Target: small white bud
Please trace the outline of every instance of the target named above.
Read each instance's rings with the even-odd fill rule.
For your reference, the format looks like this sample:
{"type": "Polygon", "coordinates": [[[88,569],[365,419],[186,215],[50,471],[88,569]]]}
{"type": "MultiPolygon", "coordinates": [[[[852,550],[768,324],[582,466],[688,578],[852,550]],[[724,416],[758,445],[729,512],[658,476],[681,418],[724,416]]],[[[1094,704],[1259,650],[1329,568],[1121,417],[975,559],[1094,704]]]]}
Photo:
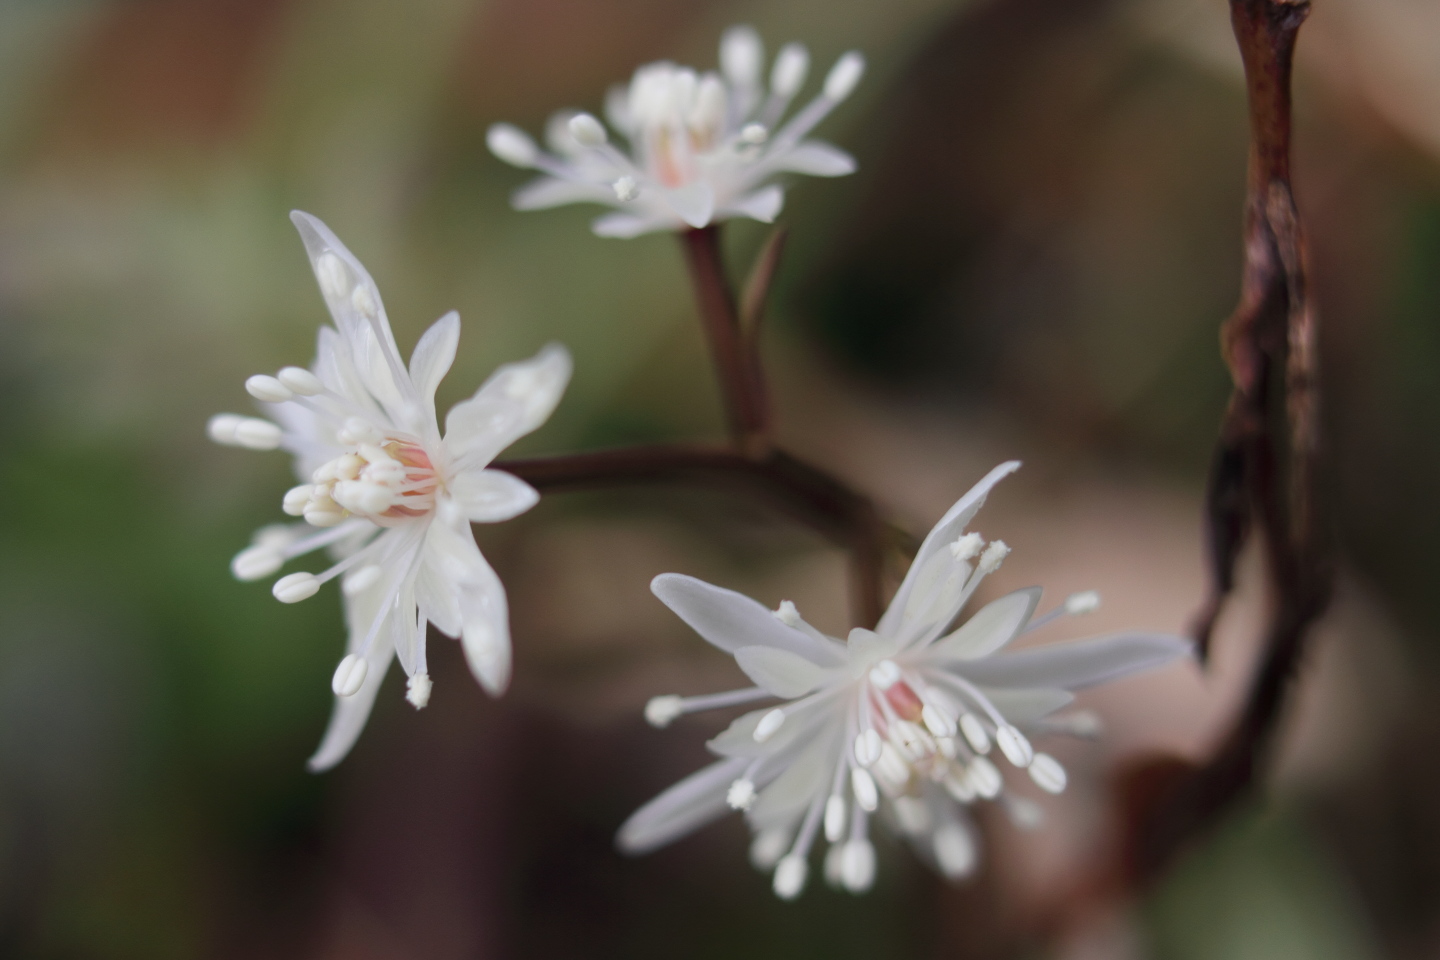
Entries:
{"type": "Polygon", "coordinates": [[[320,582],[313,574],[306,572],[297,572],[281,578],[273,585],[272,594],[283,603],[295,603],[309,598],[317,592],[320,586],[320,582]]]}
{"type": "Polygon", "coordinates": [[[999,727],[995,735],[996,743],[1008,761],[1016,767],[1027,768],[1034,758],[1034,751],[1027,738],[1017,729],[1011,725],[1007,724],[999,727]]]}
{"type": "Polygon", "coordinates": [[[977,555],[984,546],[984,540],[979,534],[972,532],[962,536],[950,545],[952,556],[956,561],[967,561],[977,555]]]}
{"type": "Polygon", "coordinates": [[[406,698],[417,710],[425,708],[428,704],[433,686],[431,679],[426,673],[419,673],[410,677],[407,682],[407,689],[406,698]]]}
{"type": "Polygon", "coordinates": [[[291,516],[300,516],[304,514],[305,510],[311,499],[314,489],[313,484],[302,484],[288,490],[282,499],[282,511],[291,516]]]}
{"type": "Polygon", "coordinates": [[[844,832],[847,812],[846,803],[843,797],[837,794],[829,797],[826,802],[823,821],[825,836],[828,842],[833,844],[839,841],[844,832]]]}
{"type": "Polygon", "coordinates": [[[280,370],[277,375],[277,380],[295,394],[302,396],[313,396],[324,392],[324,385],[316,375],[305,368],[294,366],[289,366],[280,370]]]}
{"type": "Polygon", "coordinates": [[[883,742],[878,732],[872,728],[868,728],[857,736],[854,746],[854,753],[856,761],[863,767],[868,767],[874,764],[879,758],[883,746],[883,742]]]}
{"type": "Polygon", "coordinates": [[[986,757],[980,756],[972,759],[968,766],[967,775],[970,785],[978,795],[987,799],[993,799],[998,796],[1003,785],[1003,779],[998,768],[986,757]]]}
{"type": "Polygon", "coordinates": [[[332,690],[339,697],[349,697],[359,692],[365,680],[368,670],[368,662],[363,658],[353,653],[343,658],[336,670],[332,679],[332,690]]]}
{"type": "Polygon", "coordinates": [[[578,113],[569,120],[568,128],[572,137],[583,146],[590,147],[597,147],[607,143],[607,134],[602,124],[592,115],[588,113],[578,113]]]}
{"type": "Polygon", "coordinates": [[[875,873],[875,853],[873,845],[865,838],[848,841],[842,848],[841,879],[846,890],[853,894],[865,893],[873,884],[875,873]]]}
{"type": "Polygon", "coordinates": [[[362,567],[347,576],[342,582],[342,592],[348,596],[354,596],[374,586],[381,579],[382,571],[380,566],[372,564],[362,567]]]}
{"type": "Polygon", "coordinates": [[[808,52],[804,46],[798,43],[789,43],[782,48],[777,56],[772,70],[770,84],[772,92],[777,96],[787,99],[793,97],[803,84],[808,71],[809,61],[808,52]]]}
{"type": "Polygon", "coordinates": [[[974,714],[966,713],[959,719],[959,729],[972,749],[978,754],[988,754],[991,748],[991,741],[989,735],[982,722],[974,714]]]}
{"type": "Polygon", "coordinates": [[[617,199],[623,202],[629,202],[634,200],[638,197],[640,192],[638,183],[633,176],[625,175],[614,181],[612,186],[617,199]]]}
{"type": "Polygon", "coordinates": [[[263,402],[278,403],[286,402],[293,398],[293,392],[275,377],[264,375],[256,375],[246,379],[245,388],[250,395],[263,402]]]}
{"type": "Polygon", "coordinates": [[[1065,613],[1074,614],[1082,614],[1092,612],[1100,606],[1100,595],[1095,591],[1091,590],[1072,594],[1067,598],[1064,605],[1065,613]]]}
{"type": "Polygon", "coordinates": [[[493,154],[502,161],[520,168],[529,168],[533,166],[538,155],[538,148],[532,139],[522,131],[510,124],[499,123],[491,126],[487,132],[487,145],[493,154]]]}
{"type": "Polygon", "coordinates": [[[754,783],[746,778],[740,778],[731,783],[726,796],[726,802],[731,809],[743,811],[749,810],[757,796],[754,783]]]}
{"type": "Polygon", "coordinates": [[[895,685],[901,678],[901,670],[893,660],[885,659],[876,664],[869,672],[869,680],[876,688],[883,692],[895,685]]]}
{"type": "Polygon", "coordinates": [[[234,430],[235,442],[239,445],[254,450],[272,450],[279,447],[283,434],[280,428],[275,424],[265,420],[254,418],[241,418],[234,430]]]}
{"type": "Polygon", "coordinates": [[[931,704],[926,704],[922,710],[922,719],[928,729],[937,737],[952,737],[956,731],[956,722],[949,716],[931,704]]]}
{"type": "Polygon", "coordinates": [[[777,896],[786,901],[795,899],[804,888],[808,874],[808,865],[803,857],[793,852],[781,858],[776,867],[774,875],[773,888],[777,896]]]}
{"type": "Polygon", "coordinates": [[[231,570],[236,579],[247,582],[261,579],[277,571],[283,566],[284,558],[280,552],[269,546],[256,545],[241,551],[232,559],[231,570]]]}
{"type": "Polygon", "coordinates": [[[981,572],[987,575],[996,571],[1010,552],[1010,548],[1001,540],[995,540],[988,545],[980,558],[978,566],[981,572]]]}
{"type": "Polygon", "coordinates": [[[781,727],[785,723],[786,716],[782,708],[775,708],[761,718],[753,734],[753,739],[757,742],[762,743],[770,739],[781,727]]]}
{"type": "Polygon", "coordinates": [[[932,822],[930,809],[927,803],[919,797],[903,795],[894,799],[892,806],[896,821],[902,832],[914,836],[922,835],[929,830],[932,822]]]}
{"type": "Polygon", "coordinates": [[[879,798],[877,785],[869,772],[861,768],[853,768],[851,772],[851,784],[852,792],[860,809],[868,813],[874,812],[878,808],[879,798]]]}
{"type": "Polygon", "coordinates": [[[749,849],[749,858],[755,869],[768,870],[773,868],[786,851],[789,841],[789,833],[783,829],[766,829],[756,834],[749,849]]]}
{"type": "Polygon", "coordinates": [[[825,96],[831,100],[838,101],[845,99],[855,88],[862,76],[865,68],[865,58],[856,51],[850,51],[843,55],[834,65],[827,76],[824,86],[825,96]]]}
{"type": "Polygon", "coordinates": [[[1036,753],[1029,766],[1029,773],[1033,781],[1042,789],[1053,794],[1060,794],[1065,790],[1068,780],[1066,772],[1062,765],[1050,755],[1043,753],[1036,753]]]}
{"type": "Polygon", "coordinates": [[[938,866],[946,877],[953,879],[969,875],[974,870],[977,860],[975,842],[969,831],[956,823],[950,822],[937,829],[933,838],[933,848],[938,866]]]}
{"type": "Polygon", "coordinates": [[[650,725],[657,728],[665,728],[684,712],[682,698],[675,695],[655,696],[647,702],[644,712],[645,718],[650,725]]]}

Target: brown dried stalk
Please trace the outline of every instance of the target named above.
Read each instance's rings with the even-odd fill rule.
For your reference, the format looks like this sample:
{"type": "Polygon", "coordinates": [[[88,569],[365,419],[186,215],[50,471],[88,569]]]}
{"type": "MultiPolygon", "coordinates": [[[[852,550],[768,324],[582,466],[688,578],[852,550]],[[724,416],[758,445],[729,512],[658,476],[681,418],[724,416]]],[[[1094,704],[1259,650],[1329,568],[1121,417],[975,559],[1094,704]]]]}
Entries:
{"type": "Polygon", "coordinates": [[[743,291],[739,309],[724,269],[717,225],[680,234],[696,295],[699,314],[716,371],[731,439],[730,447],[691,445],[648,445],[496,463],[544,492],[641,483],[694,483],[744,490],[774,503],[778,508],[849,552],[854,619],[860,626],[874,626],[884,609],[884,563],[887,550],[908,545],[908,536],[884,522],[872,500],[826,472],[772,446],[772,424],[758,346],[760,321],[783,246],[784,234],[777,230],[765,243],[743,291]]]}
{"type": "Polygon", "coordinates": [[[1298,30],[1309,12],[1309,0],[1230,0],[1232,20],[1244,63],[1249,97],[1252,140],[1244,231],[1245,256],[1239,305],[1222,329],[1222,350],[1234,384],[1212,464],[1207,499],[1207,523],[1213,593],[1197,621],[1196,636],[1202,658],[1207,656],[1215,624],[1234,586],[1237,559],[1256,527],[1262,537],[1273,604],[1259,666],[1242,710],[1214,755],[1200,767],[1154,767],[1131,781],[1153,801],[1136,805],[1126,852],[1126,872],[1134,883],[1155,876],[1190,839],[1206,830],[1233,801],[1251,787],[1271,747],[1290,681],[1299,663],[1310,627],[1326,606],[1331,588],[1331,563],[1317,508],[1317,476],[1320,449],[1316,322],[1306,277],[1306,251],[1290,181],[1292,55],[1298,30]]]}

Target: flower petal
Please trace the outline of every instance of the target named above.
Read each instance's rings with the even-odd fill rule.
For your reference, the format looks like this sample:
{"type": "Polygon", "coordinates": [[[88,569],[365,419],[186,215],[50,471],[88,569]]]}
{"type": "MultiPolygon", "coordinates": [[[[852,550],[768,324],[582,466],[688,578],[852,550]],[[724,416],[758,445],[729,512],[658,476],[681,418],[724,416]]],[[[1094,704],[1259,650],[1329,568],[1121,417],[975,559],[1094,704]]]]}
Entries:
{"type": "Polygon", "coordinates": [[[622,852],[634,855],[650,852],[671,842],[725,813],[728,809],[726,794],[730,783],[741,775],[749,761],[744,758],[733,758],[719,761],[683,779],[645,804],[627,819],[617,833],[617,845],[622,852]]]}
{"type": "Polygon", "coordinates": [[[1063,689],[986,689],[981,691],[1007,720],[1017,726],[1035,722],[1073,702],[1075,698],[1073,694],[1063,689]]]}
{"type": "Polygon", "coordinates": [[[507,520],[526,512],[538,502],[540,494],[527,483],[511,474],[500,470],[486,469],[459,473],[450,483],[450,493],[462,514],[472,522],[490,523],[507,520]]]}
{"type": "Polygon", "coordinates": [[[743,216],[765,223],[772,223],[783,207],[785,197],[783,189],[779,186],[772,184],[742,197],[725,207],[723,212],[728,216],[743,216]]]}
{"type": "Polygon", "coordinates": [[[1030,619],[1041,596],[1041,587],[1031,587],[1014,592],[989,603],[965,622],[959,629],[934,643],[927,655],[938,658],[973,660],[989,656],[1009,643],[1030,619]]]}
{"type": "Polygon", "coordinates": [[[667,573],[656,576],[651,585],[652,592],[704,639],[721,649],[733,654],[743,647],[763,645],[795,653],[819,666],[834,666],[843,662],[844,653],[838,644],[827,644],[783,623],[768,609],[746,596],[682,574],[667,573]]]}
{"type": "Polygon", "coordinates": [[[797,654],[773,647],[755,645],[743,647],[734,652],[736,662],[745,673],[760,686],[776,696],[785,699],[797,698],[819,687],[831,673],[797,654]]]}
{"type": "Polygon", "coordinates": [[[538,428],[551,414],[562,396],[571,374],[573,365],[568,351],[560,344],[549,344],[529,360],[504,365],[496,370],[471,399],[458,404],[447,414],[444,446],[451,459],[465,469],[482,467],[518,438],[538,428]]]}
{"type": "Polygon", "coordinates": [[[760,792],[748,816],[753,825],[777,826],[798,817],[815,799],[827,789],[833,778],[835,764],[841,755],[838,732],[840,724],[832,724],[832,728],[810,742],[805,750],[795,757],[773,781],[760,792]]]}
{"type": "Polygon", "coordinates": [[[336,765],[346,756],[363,729],[394,652],[390,644],[378,639],[367,657],[368,669],[360,690],[350,697],[336,697],[329,724],[317,750],[307,762],[307,768],[312,772],[322,772],[336,765]]]}
{"type": "Polygon", "coordinates": [[[660,191],[665,203],[687,224],[697,229],[708,225],[712,218],[715,206],[715,197],[713,188],[707,181],[698,180],[679,188],[660,191]]]}
{"type": "Polygon", "coordinates": [[[478,549],[468,525],[462,520],[458,529],[438,520],[431,523],[426,542],[427,561],[433,562],[436,573],[445,581],[456,600],[461,618],[461,640],[468,664],[479,682],[492,695],[501,694],[507,685],[510,674],[511,658],[507,603],[503,586],[478,549]]]}
{"type": "Polygon", "coordinates": [[[851,155],[827,143],[819,141],[805,141],[786,151],[781,152],[766,161],[766,165],[774,170],[826,177],[836,177],[851,174],[858,168],[851,155]]]}
{"type": "Polygon", "coordinates": [[[1118,635],[1048,645],[995,656],[965,664],[962,672],[971,681],[987,687],[1018,688],[1059,688],[1073,690],[1109,681],[1138,671],[1157,668],[1193,654],[1193,642],[1177,636],[1145,634],[1122,634],[1118,635]]]}
{"type": "Polygon", "coordinates": [[[453,363],[460,333],[460,319],[457,312],[451,311],[434,323],[422,336],[412,353],[409,372],[420,399],[426,405],[429,415],[427,422],[431,424],[435,423],[434,402],[435,390],[453,363]]]}
{"type": "Polygon", "coordinates": [[[519,189],[512,195],[511,202],[513,208],[522,211],[545,209],[580,202],[614,203],[617,199],[613,188],[605,185],[546,176],[534,180],[519,189]]]}
{"type": "Polygon", "coordinates": [[[647,233],[678,228],[682,223],[674,215],[654,216],[642,216],[620,211],[599,217],[591,223],[592,232],[597,236],[609,238],[630,239],[647,233]]]}
{"type": "Polygon", "coordinates": [[[1009,461],[996,467],[953,505],[925,538],[904,580],[876,629],[882,636],[898,637],[906,625],[906,612],[922,572],[928,572],[929,562],[959,537],[983,504],[989,492],[999,481],[1020,467],[1019,461],[1009,461]]]}

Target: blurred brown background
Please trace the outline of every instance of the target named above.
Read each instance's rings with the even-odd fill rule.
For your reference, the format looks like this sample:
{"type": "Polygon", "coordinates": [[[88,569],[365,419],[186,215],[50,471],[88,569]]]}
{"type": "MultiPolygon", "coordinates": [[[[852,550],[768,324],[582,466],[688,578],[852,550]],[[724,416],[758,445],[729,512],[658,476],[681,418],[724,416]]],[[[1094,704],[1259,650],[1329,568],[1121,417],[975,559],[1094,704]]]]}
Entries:
{"type": "MultiPolygon", "coordinates": [[[[1440,9],[1428,0],[1321,0],[1299,40],[1296,170],[1322,320],[1333,519],[1345,558],[1340,592],[1302,674],[1281,757],[1263,790],[1141,902],[1088,911],[1048,927],[1110,835],[1107,777],[1119,761],[1157,750],[1202,757],[1234,706],[1265,597],[1253,585],[1225,621],[1212,675],[1182,666],[1085,695],[1108,726],[1103,742],[1057,745],[1074,785],[1030,834],[987,814],[987,867],[971,884],[944,886],[895,845],[882,846],[878,888],[861,900],[814,885],[796,904],[780,904],[747,862],[736,817],[638,862],[614,853],[611,835],[630,809],[703,760],[708,717],[654,732],[639,717],[647,696],[729,688],[738,674],[647,594],[653,574],[676,569],[800,608],[822,628],[845,630],[843,558],[748,500],[694,489],[552,496],[522,520],[478,533],[511,592],[518,668],[506,699],[487,701],[448,640],[432,637],[433,705],[417,715],[389,685],[356,751],[336,772],[315,778],[302,768],[324,725],[341,626],[333,595],[288,608],[226,572],[253,527],[277,519],[285,458],[212,447],[202,436],[210,412],[247,408],[243,377],[309,359],[322,307],[286,213],[296,206],[324,218],[376,275],[404,350],[444,310],[459,308],[466,326],[441,407],[468,394],[492,367],[559,338],[576,354],[577,376],[555,419],[520,448],[529,454],[719,433],[718,412],[676,245],[665,235],[620,242],[589,236],[587,209],[515,214],[505,198],[524,178],[486,154],[484,129],[502,118],[536,131],[552,108],[599,105],[605,87],[652,58],[712,67],[721,29],[754,22],[771,46],[803,39],[821,71],[845,48],[863,48],[873,69],[820,133],[860,158],[856,177],[797,184],[782,220],[792,229],[767,347],[786,445],[868,491],[918,533],[991,465],[1016,455],[1028,466],[992,497],[979,529],[1016,547],[994,590],[1043,582],[1051,599],[1094,586],[1107,604],[1079,629],[1184,629],[1204,593],[1198,499],[1227,385],[1215,332],[1236,298],[1247,119],[1222,0],[778,0],[766,3],[558,0],[13,0],[0,6],[0,921],[0,954],[21,958],[1000,957],[1351,958],[1440,954],[1440,777],[1430,759],[1440,726],[1434,699],[1440,407],[1440,9]]],[[[765,229],[740,223],[727,236],[737,273],[765,229]]]]}

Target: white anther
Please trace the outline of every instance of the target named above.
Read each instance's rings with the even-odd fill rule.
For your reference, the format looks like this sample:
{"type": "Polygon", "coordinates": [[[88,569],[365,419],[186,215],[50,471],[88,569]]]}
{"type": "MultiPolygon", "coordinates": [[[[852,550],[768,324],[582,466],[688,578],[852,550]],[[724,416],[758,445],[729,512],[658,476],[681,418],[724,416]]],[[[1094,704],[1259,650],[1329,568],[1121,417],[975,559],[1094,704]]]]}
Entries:
{"type": "Polygon", "coordinates": [[[975,842],[969,831],[957,823],[951,822],[943,825],[935,831],[933,839],[933,848],[939,868],[946,877],[953,879],[969,875],[974,870],[977,860],[975,842]]]}
{"type": "Polygon", "coordinates": [[[243,581],[252,581],[264,578],[280,569],[284,562],[284,556],[272,547],[264,545],[255,545],[239,552],[231,561],[231,570],[236,579],[243,581]]]}
{"type": "Polygon", "coordinates": [[[645,719],[652,726],[658,728],[665,728],[684,712],[682,698],[675,695],[664,695],[651,698],[647,703],[644,710],[645,719]]]}
{"type": "Polygon", "coordinates": [[[244,418],[234,414],[216,414],[207,421],[206,430],[207,434],[212,441],[226,445],[237,445],[235,434],[237,426],[244,418]]]}
{"type": "Polygon", "coordinates": [[[638,183],[633,176],[624,175],[614,181],[612,185],[616,198],[623,202],[633,201],[638,197],[640,192],[638,183]]]}
{"type": "Polygon", "coordinates": [[[772,69],[770,84],[773,93],[787,99],[793,96],[803,84],[808,71],[809,57],[806,48],[798,43],[789,43],[780,50],[772,69]]]}
{"type": "Polygon", "coordinates": [[[747,778],[740,778],[731,783],[727,792],[726,801],[729,807],[735,810],[744,811],[749,810],[755,801],[757,795],[754,783],[747,778]]]}
{"type": "Polygon", "coordinates": [[[957,755],[958,750],[956,739],[952,736],[936,737],[937,746],[941,755],[948,759],[954,759],[957,755]]]}
{"type": "Polygon", "coordinates": [[[357,449],[357,455],[362,461],[373,464],[394,461],[389,453],[377,444],[368,441],[359,443],[357,449]]]}
{"type": "Polygon", "coordinates": [[[974,714],[966,713],[959,719],[959,729],[972,749],[978,754],[987,754],[991,748],[991,741],[989,735],[982,722],[974,714]]]}
{"type": "Polygon", "coordinates": [[[306,572],[298,572],[283,577],[276,581],[272,588],[273,595],[283,603],[295,603],[307,599],[315,594],[320,586],[320,582],[313,574],[306,572]]]}
{"type": "Polygon", "coordinates": [[[264,375],[253,375],[245,381],[245,388],[250,395],[263,402],[280,403],[293,399],[293,392],[275,377],[264,375]]]}
{"type": "Polygon", "coordinates": [[[283,435],[280,427],[268,421],[254,418],[240,418],[234,429],[234,444],[251,449],[260,450],[272,450],[279,447],[283,435]]]}
{"type": "Polygon", "coordinates": [[[856,51],[850,51],[843,55],[834,65],[827,76],[824,86],[825,96],[833,101],[843,100],[854,90],[863,74],[865,66],[864,57],[856,51]]]}
{"type": "Polygon", "coordinates": [[[1035,755],[1033,748],[1026,737],[1018,729],[1006,723],[998,728],[995,735],[996,743],[1008,761],[1015,766],[1023,768],[1029,766],[1035,755]]]}
{"type": "Polygon", "coordinates": [[[754,29],[748,26],[736,26],[727,30],[722,38],[720,50],[720,63],[725,76],[733,82],[742,85],[755,84],[760,72],[762,52],[761,42],[754,29]]]}
{"type": "Polygon", "coordinates": [[[1044,824],[1044,812],[1040,805],[1027,798],[1011,795],[1007,795],[1004,801],[1005,810],[1012,824],[1021,830],[1030,831],[1037,829],[1044,824]]]}
{"type": "Polygon", "coordinates": [[[829,797],[826,802],[823,821],[826,840],[832,844],[839,841],[844,831],[846,824],[847,806],[843,797],[837,794],[829,797]]]}
{"type": "Polygon", "coordinates": [[[374,586],[380,579],[383,571],[379,565],[370,564],[359,568],[344,578],[342,582],[342,592],[348,596],[354,596],[374,586]]]}
{"type": "Polygon", "coordinates": [[[433,686],[431,679],[426,673],[419,673],[410,677],[407,683],[407,689],[406,698],[417,710],[425,708],[428,704],[433,686]]]}
{"type": "Polygon", "coordinates": [[[895,748],[887,742],[883,744],[881,754],[872,768],[874,775],[888,787],[895,791],[903,789],[908,783],[911,775],[910,766],[895,748]]]}
{"type": "Polygon", "coordinates": [[[797,608],[793,602],[788,600],[783,600],[775,611],[771,614],[786,625],[792,627],[798,627],[802,620],[797,608]]]}
{"type": "Polygon", "coordinates": [[[947,792],[959,802],[967,804],[972,803],[976,798],[977,794],[975,788],[965,770],[956,765],[951,764],[948,769],[942,783],[947,792]]]}
{"type": "Polygon", "coordinates": [[[758,744],[769,740],[781,727],[787,718],[782,708],[775,708],[764,715],[757,724],[753,734],[753,738],[758,744]]]}
{"type": "Polygon", "coordinates": [[[757,123],[748,123],[740,131],[739,138],[742,143],[752,146],[758,146],[764,143],[769,137],[769,132],[763,124],[757,123]]]}
{"type": "Polygon", "coordinates": [[[358,444],[364,442],[378,443],[383,438],[379,430],[369,420],[359,417],[348,417],[337,434],[337,440],[342,444],[347,445],[358,444]]]}
{"type": "Polygon", "coordinates": [[[339,697],[349,697],[359,692],[365,680],[368,670],[368,662],[363,658],[354,654],[349,654],[339,664],[332,678],[332,690],[339,697]]]}
{"type": "Polygon", "coordinates": [[[851,788],[860,809],[868,813],[873,812],[877,809],[879,801],[878,789],[874,779],[864,768],[854,768],[851,772],[851,788]]]}
{"type": "Polygon", "coordinates": [[[1062,765],[1050,755],[1043,753],[1036,753],[1029,766],[1029,773],[1033,781],[1044,790],[1053,794],[1061,794],[1066,787],[1068,780],[1066,772],[1062,765]]]}
{"type": "Polygon", "coordinates": [[[378,317],[378,304],[367,286],[363,285],[357,285],[352,292],[350,298],[353,308],[364,317],[371,319],[378,317]]]}
{"type": "Polygon", "coordinates": [[[277,375],[277,380],[295,394],[302,396],[313,396],[324,392],[324,385],[316,375],[305,368],[294,366],[289,366],[280,370],[277,375]]]}
{"type": "Polygon", "coordinates": [[[901,670],[893,660],[886,659],[879,662],[869,671],[870,682],[880,691],[886,691],[901,679],[901,670]]]}
{"type": "Polygon", "coordinates": [[[311,499],[314,489],[313,484],[303,484],[292,488],[286,492],[282,501],[282,511],[291,516],[302,516],[311,499]]]}
{"type": "Polygon", "coordinates": [[[873,845],[865,838],[848,841],[843,845],[840,874],[842,883],[851,894],[859,894],[868,891],[873,883],[875,875],[875,854],[873,845]]]}
{"type": "Polygon", "coordinates": [[[774,875],[773,888],[776,895],[785,900],[794,900],[804,888],[808,874],[808,865],[803,857],[793,852],[781,858],[776,867],[774,875]]]}
{"type": "Polygon", "coordinates": [[[918,725],[902,720],[897,720],[891,725],[890,740],[898,746],[905,758],[913,762],[924,758],[934,753],[935,745],[933,739],[918,725]]]}
{"type": "Polygon", "coordinates": [[[315,271],[323,292],[328,296],[338,299],[344,296],[350,285],[347,267],[336,254],[325,252],[316,260],[315,271]]]}
{"type": "Polygon", "coordinates": [[[271,524],[257,530],[252,539],[252,545],[263,546],[282,551],[297,538],[297,533],[288,524],[271,524]]]}
{"type": "Polygon", "coordinates": [[[603,125],[591,114],[581,112],[569,119],[568,130],[575,141],[586,147],[597,147],[607,143],[607,135],[603,125]]]}
{"type": "Polygon", "coordinates": [[[349,515],[329,498],[320,503],[313,501],[305,509],[303,516],[306,522],[316,527],[326,528],[335,526],[343,522],[349,515]]]}
{"type": "Polygon", "coordinates": [[[756,834],[749,849],[749,857],[752,864],[757,870],[768,870],[772,868],[786,851],[789,841],[789,834],[783,829],[766,829],[756,834]]]}
{"type": "Polygon", "coordinates": [[[999,795],[1003,784],[1003,779],[998,768],[986,757],[980,756],[972,759],[968,766],[967,775],[970,785],[978,795],[987,799],[992,799],[999,795]]]}
{"type": "Polygon", "coordinates": [[[913,836],[920,835],[928,831],[931,825],[931,816],[928,804],[920,798],[908,795],[902,795],[894,799],[892,806],[896,821],[902,832],[913,836]]]}
{"type": "Polygon", "coordinates": [[[843,885],[842,872],[843,847],[838,844],[832,844],[827,851],[824,860],[824,874],[826,882],[832,887],[837,888],[843,885]]]}
{"type": "Polygon", "coordinates": [[[486,138],[487,146],[496,157],[509,164],[521,168],[529,168],[533,166],[538,156],[538,149],[534,141],[525,133],[512,125],[500,123],[492,125],[488,130],[486,138]]]}
{"type": "Polygon", "coordinates": [[[333,496],[336,502],[353,512],[374,515],[384,514],[394,503],[394,492],[387,487],[379,484],[362,481],[342,481],[337,483],[333,496]]]}
{"type": "Polygon", "coordinates": [[[854,755],[857,762],[863,767],[869,767],[878,760],[883,747],[883,742],[878,732],[872,728],[868,728],[857,736],[854,745],[854,755]]]}
{"type": "Polygon", "coordinates": [[[1073,614],[1082,614],[1092,612],[1100,606],[1100,595],[1095,591],[1078,592],[1067,597],[1064,606],[1066,613],[1073,614]]]}
{"type": "Polygon", "coordinates": [[[926,727],[937,737],[952,737],[956,732],[956,721],[933,705],[927,703],[922,710],[922,719],[926,727]]]}
{"type": "Polygon", "coordinates": [[[977,533],[971,532],[962,536],[949,545],[953,558],[958,561],[968,561],[979,553],[984,546],[985,540],[977,533]]]}
{"type": "Polygon", "coordinates": [[[1001,540],[995,540],[988,545],[981,556],[978,565],[979,570],[986,575],[995,572],[1010,552],[1010,548],[1001,540]]]}

